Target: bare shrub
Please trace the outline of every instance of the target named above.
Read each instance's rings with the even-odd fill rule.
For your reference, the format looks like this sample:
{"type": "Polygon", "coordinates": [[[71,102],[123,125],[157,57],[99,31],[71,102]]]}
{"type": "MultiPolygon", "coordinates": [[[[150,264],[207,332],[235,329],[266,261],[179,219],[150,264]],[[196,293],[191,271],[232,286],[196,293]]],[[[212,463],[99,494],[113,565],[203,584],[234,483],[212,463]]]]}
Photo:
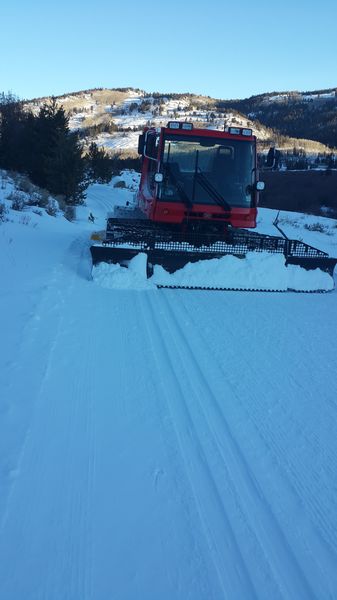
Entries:
{"type": "Polygon", "coordinates": [[[289,225],[295,228],[300,228],[300,224],[292,217],[282,217],[279,219],[279,223],[282,225],[289,225]]]}
{"type": "Polygon", "coordinates": [[[5,172],[0,171],[1,179],[1,188],[2,190],[6,189],[6,184],[7,186],[8,179],[5,173],[5,172]]]}
{"type": "Polygon", "coordinates": [[[19,220],[19,223],[27,226],[29,225],[31,221],[31,217],[28,215],[22,215],[19,220]]]}
{"type": "Polygon", "coordinates": [[[6,198],[12,202],[12,209],[16,211],[21,211],[24,209],[26,202],[26,197],[24,193],[18,190],[15,190],[8,195],[6,198]]]}
{"type": "Polygon", "coordinates": [[[48,203],[46,207],[46,212],[51,216],[56,216],[59,209],[57,201],[54,198],[50,197],[49,197],[48,203]]]}
{"type": "Polygon", "coordinates": [[[34,197],[36,199],[36,203],[39,207],[44,208],[48,207],[49,197],[49,193],[46,189],[41,189],[37,192],[35,192],[34,197]]]}
{"type": "Polygon", "coordinates": [[[4,203],[0,203],[0,222],[5,222],[7,219],[8,210],[5,204],[4,203]]]}
{"type": "Polygon", "coordinates": [[[39,194],[39,192],[35,191],[31,192],[29,192],[26,198],[26,202],[25,202],[27,206],[38,206],[40,197],[39,194]]]}
{"type": "Polygon", "coordinates": [[[67,206],[66,200],[64,195],[56,195],[54,197],[58,204],[58,206],[61,211],[65,211],[65,210],[67,206]]]}
{"type": "Polygon", "coordinates": [[[18,172],[9,170],[8,173],[8,174],[14,185],[16,189],[19,189],[22,177],[18,172]]]}
{"type": "Polygon", "coordinates": [[[29,194],[33,194],[36,190],[36,188],[26,176],[22,175],[18,175],[17,174],[15,183],[17,188],[18,189],[29,194]]]}
{"type": "Polygon", "coordinates": [[[305,223],[304,228],[310,231],[323,233],[327,233],[329,232],[328,227],[318,222],[316,223],[310,224],[306,224],[305,223]]]}

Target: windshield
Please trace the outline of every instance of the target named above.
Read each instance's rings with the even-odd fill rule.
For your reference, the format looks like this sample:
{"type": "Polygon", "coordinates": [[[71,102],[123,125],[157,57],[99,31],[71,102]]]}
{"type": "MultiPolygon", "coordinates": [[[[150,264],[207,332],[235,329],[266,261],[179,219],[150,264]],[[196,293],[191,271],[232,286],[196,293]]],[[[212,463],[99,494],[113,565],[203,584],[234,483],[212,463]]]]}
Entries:
{"type": "Polygon", "coordinates": [[[160,200],[183,202],[191,206],[195,204],[219,204],[228,209],[233,206],[238,207],[250,207],[252,199],[249,187],[252,183],[252,175],[254,167],[254,150],[252,142],[198,137],[186,137],[179,135],[169,135],[165,141],[163,159],[163,170],[164,178],[160,196],[160,200]]]}

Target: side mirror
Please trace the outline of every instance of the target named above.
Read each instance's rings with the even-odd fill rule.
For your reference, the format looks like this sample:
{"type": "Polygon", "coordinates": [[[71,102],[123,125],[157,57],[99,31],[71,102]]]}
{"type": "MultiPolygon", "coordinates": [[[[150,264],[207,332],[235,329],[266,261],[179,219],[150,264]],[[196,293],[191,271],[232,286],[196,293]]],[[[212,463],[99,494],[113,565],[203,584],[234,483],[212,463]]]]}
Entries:
{"type": "Polygon", "coordinates": [[[156,173],[155,173],[154,177],[154,181],[157,183],[162,183],[163,181],[163,174],[159,172],[158,172],[156,173]]]}
{"type": "Polygon", "coordinates": [[[281,152],[274,147],[271,147],[268,152],[266,161],[266,165],[265,165],[267,169],[277,170],[278,168],[281,156],[281,152]]]}
{"type": "Polygon", "coordinates": [[[144,149],[145,138],[144,134],[140,134],[138,140],[138,154],[143,155],[144,149]]]}
{"type": "Polygon", "coordinates": [[[273,168],[275,164],[275,149],[274,147],[270,147],[270,148],[267,155],[266,163],[266,167],[269,168],[273,168]]]}

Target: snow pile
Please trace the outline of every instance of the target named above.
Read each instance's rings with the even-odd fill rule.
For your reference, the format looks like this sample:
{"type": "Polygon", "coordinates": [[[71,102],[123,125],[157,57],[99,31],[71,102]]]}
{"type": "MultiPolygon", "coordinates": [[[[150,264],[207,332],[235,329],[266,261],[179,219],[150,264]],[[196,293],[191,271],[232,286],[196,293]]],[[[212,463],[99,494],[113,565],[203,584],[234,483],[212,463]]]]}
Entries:
{"type": "Polygon", "coordinates": [[[231,255],[225,256],[219,259],[202,260],[192,263],[188,263],[181,269],[172,274],[168,273],[164,268],[158,265],[154,266],[154,274],[150,279],[146,279],[146,254],[141,253],[131,260],[128,267],[111,264],[101,263],[93,268],[93,278],[95,282],[103,287],[113,289],[154,290],[156,286],[226,288],[260,290],[274,290],[285,291],[289,290],[304,291],[328,291],[333,289],[333,279],[327,274],[318,269],[309,271],[294,265],[285,266],[285,260],[283,254],[258,253],[249,252],[244,260],[231,255]]]}
{"type": "Polygon", "coordinates": [[[113,264],[101,263],[93,267],[93,280],[100,286],[111,289],[122,289],[143,290],[156,289],[156,285],[152,281],[147,279],[146,273],[147,255],[142,252],[130,260],[127,268],[118,264],[113,264]]]}
{"type": "Polygon", "coordinates": [[[193,263],[189,263],[183,268],[170,275],[161,267],[157,265],[154,270],[153,280],[159,285],[220,288],[221,287],[243,289],[274,289],[287,290],[287,276],[284,264],[284,256],[265,253],[247,253],[245,260],[229,255],[218,259],[202,260],[193,263]]]}
{"type": "Polygon", "coordinates": [[[330,291],[334,289],[334,279],[327,273],[322,271],[318,268],[314,270],[307,270],[295,265],[288,265],[287,269],[288,279],[288,289],[298,291],[330,291]]]}
{"type": "Polygon", "coordinates": [[[333,289],[333,281],[329,274],[323,272],[318,269],[309,271],[294,265],[285,266],[285,260],[283,254],[277,254],[249,252],[244,260],[230,255],[221,258],[188,263],[184,268],[170,275],[161,267],[156,265],[152,280],[158,285],[165,285],[195,287],[204,287],[217,288],[222,287],[239,289],[274,290],[285,291],[289,289],[300,291],[327,290],[333,289]]]}

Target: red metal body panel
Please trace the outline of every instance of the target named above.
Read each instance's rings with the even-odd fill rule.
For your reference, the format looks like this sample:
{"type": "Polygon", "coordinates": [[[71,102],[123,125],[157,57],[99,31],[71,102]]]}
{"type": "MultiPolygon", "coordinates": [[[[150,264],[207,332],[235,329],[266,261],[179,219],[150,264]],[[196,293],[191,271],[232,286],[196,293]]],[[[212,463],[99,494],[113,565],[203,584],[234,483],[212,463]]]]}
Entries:
{"type": "MultiPolygon", "coordinates": [[[[256,227],[257,208],[258,200],[258,192],[255,192],[255,206],[247,208],[241,207],[233,207],[229,211],[218,205],[202,204],[198,203],[189,208],[184,203],[164,201],[157,198],[158,188],[156,184],[151,190],[149,184],[149,163],[152,160],[143,155],[141,179],[137,197],[139,207],[147,216],[151,220],[158,222],[179,224],[187,221],[210,221],[220,223],[229,224],[235,227],[241,227],[252,228],[256,227]]],[[[160,164],[159,160],[162,152],[164,136],[172,134],[179,136],[190,137],[211,137],[215,139],[222,139],[249,142],[253,142],[256,149],[256,137],[231,134],[225,131],[198,129],[187,130],[162,127],[160,131],[160,140],[158,146],[158,172],[160,169],[160,164]]],[[[145,128],[144,133],[149,130],[152,128],[145,128]]],[[[256,163],[256,153],[255,155],[255,165],[256,163]]]]}
{"type": "Polygon", "coordinates": [[[227,212],[219,206],[214,206],[198,204],[193,206],[192,209],[187,211],[186,207],[183,203],[171,202],[165,202],[162,201],[151,204],[151,209],[147,214],[151,220],[159,222],[174,223],[178,224],[188,220],[190,221],[203,220],[228,223],[235,227],[245,227],[252,228],[256,227],[257,207],[247,209],[238,207],[232,208],[230,212],[227,212]]]}
{"type": "Polygon", "coordinates": [[[213,130],[207,129],[201,129],[195,128],[191,130],[180,129],[176,129],[172,130],[171,128],[163,127],[162,132],[163,135],[168,134],[168,135],[174,133],[174,135],[190,136],[192,138],[197,136],[202,137],[211,137],[215,139],[226,139],[246,141],[255,141],[257,137],[253,136],[246,136],[235,134],[231,134],[226,131],[213,130]]]}

